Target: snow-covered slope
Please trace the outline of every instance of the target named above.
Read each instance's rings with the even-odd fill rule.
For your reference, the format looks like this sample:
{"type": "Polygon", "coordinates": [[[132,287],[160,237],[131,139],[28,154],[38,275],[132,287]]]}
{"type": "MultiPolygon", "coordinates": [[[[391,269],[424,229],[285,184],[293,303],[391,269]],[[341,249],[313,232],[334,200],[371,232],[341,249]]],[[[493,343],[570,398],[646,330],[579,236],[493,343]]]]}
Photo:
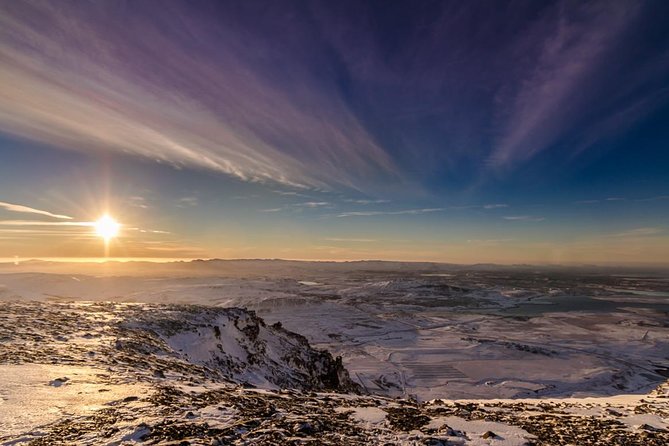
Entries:
{"type": "Polygon", "coordinates": [[[252,311],[236,308],[216,308],[193,306],[155,306],[145,305],[142,312],[135,312],[130,318],[119,325],[119,337],[115,344],[118,350],[133,350],[163,361],[167,358],[176,359],[185,363],[203,366],[206,373],[225,378],[235,382],[262,388],[291,388],[307,390],[358,391],[358,386],[351,381],[339,358],[334,358],[326,351],[312,349],[306,338],[282,328],[280,324],[268,325],[252,311]]]}

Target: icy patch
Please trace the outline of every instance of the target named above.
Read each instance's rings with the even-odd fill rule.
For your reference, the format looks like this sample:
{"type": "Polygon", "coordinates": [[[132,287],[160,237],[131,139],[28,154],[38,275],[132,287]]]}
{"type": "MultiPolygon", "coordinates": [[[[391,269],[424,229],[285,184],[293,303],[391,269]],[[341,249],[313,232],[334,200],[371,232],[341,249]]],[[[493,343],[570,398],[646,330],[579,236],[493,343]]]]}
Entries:
{"type": "Polygon", "coordinates": [[[0,424],[0,440],[11,438],[54,422],[62,418],[90,414],[111,402],[146,393],[148,386],[137,384],[109,384],[100,379],[100,370],[91,367],[31,364],[12,365],[2,364],[0,368],[0,424]]]}

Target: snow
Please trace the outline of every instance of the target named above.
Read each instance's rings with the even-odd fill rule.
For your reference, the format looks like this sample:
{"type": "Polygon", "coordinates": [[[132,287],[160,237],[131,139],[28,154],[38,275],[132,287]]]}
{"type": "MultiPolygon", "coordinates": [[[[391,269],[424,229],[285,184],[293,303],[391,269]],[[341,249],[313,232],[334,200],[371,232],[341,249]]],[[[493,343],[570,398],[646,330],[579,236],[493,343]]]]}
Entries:
{"type": "MultiPolygon", "coordinates": [[[[611,395],[623,390],[648,390],[662,378],[655,373],[656,364],[665,364],[669,344],[661,315],[638,308],[617,307],[614,312],[551,312],[551,303],[538,295],[557,299],[568,286],[523,287],[521,282],[499,287],[497,275],[469,278],[454,271],[407,273],[371,273],[349,265],[350,274],[327,270],[338,265],[263,263],[261,269],[238,272],[233,261],[214,275],[207,262],[194,266],[190,264],[183,274],[132,271],[132,275],[51,274],[30,272],[0,274],[0,299],[54,300],[72,299],[178,303],[244,307],[254,310],[269,323],[280,322],[286,328],[306,336],[311,343],[341,356],[352,376],[368,390],[392,396],[416,395],[419,399],[476,397],[489,398],[565,395],[611,395]],[[535,303],[538,309],[529,320],[500,317],[501,311],[524,302],[535,303]]],[[[167,341],[176,349],[187,347],[194,359],[208,358],[217,347],[213,339],[202,345],[201,334],[184,334],[167,341]]],[[[615,295],[630,288],[609,286],[592,292],[596,300],[609,299],[612,303],[634,299],[634,295],[615,295]]],[[[652,306],[668,301],[660,292],[635,292],[640,295],[634,303],[641,306],[652,296],[652,306]]],[[[223,350],[242,361],[245,357],[231,345],[223,345],[223,350]]]]}
{"type": "Polygon", "coordinates": [[[36,364],[0,364],[0,441],[4,438],[10,438],[66,417],[85,415],[105,407],[110,403],[129,396],[140,395],[149,388],[141,384],[112,384],[101,379],[102,370],[90,367],[36,364]]]}
{"type": "Polygon", "coordinates": [[[445,425],[457,431],[466,432],[468,438],[467,445],[476,446],[486,446],[490,445],[499,446],[525,446],[527,442],[535,437],[522,429],[518,427],[500,423],[476,420],[472,421],[457,417],[440,417],[432,420],[428,426],[437,429],[445,425]],[[489,431],[497,435],[487,438],[482,437],[489,431]]]}
{"type": "MultiPolygon", "coordinates": [[[[109,324],[126,311],[147,315],[126,326],[155,334],[139,341],[148,349],[148,376],[165,360],[175,366],[154,380],[191,392],[210,392],[202,375],[229,363],[226,379],[263,388],[244,390],[244,395],[287,400],[290,395],[276,392],[281,387],[304,381],[304,374],[316,373],[321,365],[313,354],[303,356],[303,342],[272,326],[275,322],[304,336],[312,346],[340,355],[353,380],[376,395],[460,403],[525,405],[529,413],[541,414],[540,402],[555,404],[563,413],[580,417],[611,417],[608,411],[614,408],[629,432],[637,432],[647,427],[669,429],[664,411],[635,413],[634,408],[643,406],[648,392],[667,378],[669,343],[664,308],[669,308],[663,281],[625,278],[605,280],[641,281],[639,285],[604,286],[599,275],[591,284],[579,277],[545,284],[534,275],[423,270],[380,269],[377,265],[353,265],[271,264],[261,271],[216,270],[212,264],[161,267],[169,270],[130,271],[126,265],[122,275],[95,270],[44,272],[6,270],[0,274],[0,301],[61,303],[79,317],[89,313],[109,324]],[[159,306],[167,303],[217,306],[221,314],[188,316],[188,311],[159,306]],[[572,302],[585,293],[596,307],[570,309],[554,302],[572,302]],[[144,302],[150,305],[122,304],[109,313],[97,310],[93,302],[144,302]],[[248,313],[222,310],[233,305],[253,310],[267,322],[261,327],[248,313]],[[179,367],[197,366],[198,378],[186,377],[179,367]],[[306,362],[315,368],[307,373],[299,364],[306,362]],[[175,329],[164,329],[176,321],[184,322],[175,329]]],[[[41,332],[46,325],[30,326],[20,312],[6,315],[4,324],[15,329],[17,351],[43,343],[56,351],[69,348],[84,356],[80,365],[0,363],[0,433],[11,439],[67,416],[83,416],[129,396],[146,393],[145,384],[108,381],[100,377],[100,346],[113,346],[117,339],[96,325],[75,327],[70,332],[41,332]],[[20,421],[10,414],[22,413],[20,421]]],[[[526,442],[532,436],[511,424],[452,416],[431,416],[427,427],[437,429],[444,424],[468,434],[448,437],[453,444],[511,445],[526,442]],[[498,436],[482,438],[489,430],[498,436]]],[[[428,435],[417,431],[393,433],[387,418],[389,401],[380,405],[341,395],[338,401],[348,401],[336,410],[367,430],[379,429],[388,441],[410,442],[428,435]]],[[[190,410],[194,416],[222,429],[235,423],[241,412],[233,407],[205,406],[190,410]]],[[[139,440],[146,431],[131,422],[120,430],[114,441],[139,440]]],[[[120,338],[121,347],[134,340],[120,338]]]]}
{"type": "Polygon", "coordinates": [[[351,412],[351,417],[358,422],[368,425],[377,425],[383,423],[386,418],[387,412],[379,408],[371,406],[373,407],[356,407],[352,408],[346,407],[337,409],[338,412],[351,412]]]}

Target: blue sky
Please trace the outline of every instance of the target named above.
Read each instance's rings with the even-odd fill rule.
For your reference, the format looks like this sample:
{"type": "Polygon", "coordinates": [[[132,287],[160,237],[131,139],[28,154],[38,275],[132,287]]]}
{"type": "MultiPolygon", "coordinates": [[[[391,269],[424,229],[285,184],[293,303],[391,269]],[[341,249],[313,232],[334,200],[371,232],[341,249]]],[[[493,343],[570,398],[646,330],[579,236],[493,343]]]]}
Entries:
{"type": "Polygon", "coordinates": [[[84,257],[100,255],[100,242],[88,224],[107,211],[124,224],[120,236],[112,242],[111,254],[120,257],[272,257],[318,259],[378,259],[518,263],[667,263],[669,259],[669,37],[667,2],[482,2],[324,2],[184,2],[167,0],[158,7],[151,1],[55,2],[8,2],[0,8],[0,257],[84,257]]]}

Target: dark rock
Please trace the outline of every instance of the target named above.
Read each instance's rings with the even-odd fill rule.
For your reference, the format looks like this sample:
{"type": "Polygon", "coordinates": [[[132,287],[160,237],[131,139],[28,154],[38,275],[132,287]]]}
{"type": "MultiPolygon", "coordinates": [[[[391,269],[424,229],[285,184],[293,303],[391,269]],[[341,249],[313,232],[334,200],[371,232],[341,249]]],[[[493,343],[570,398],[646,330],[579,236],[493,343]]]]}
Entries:
{"type": "Polygon", "coordinates": [[[486,439],[493,438],[498,438],[498,435],[491,431],[488,431],[483,434],[482,433],[482,438],[486,439]]]}
{"type": "Polygon", "coordinates": [[[393,407],[385,409],[388,413],[386,417],[391,426],[395,429],[407,432],[419,429],[425,425],[430,421],[429,417],[425,415],[418,409],[414,407],[406,407],[394,408],[393,407]]]}
{"type": "Polygon", "coordinates": [[[63,377],[61,378],[57,378],[49,382],[49,385],[55,387],[59,387],[65,384],[70,379],[67,377],[63,377]]]}
{"type": "Polygon", "coordinates": [[[296,423],[293,427],[293,431],[299,434],[308,435],[310,436],[316,433],[317,430],[315,428],[311,423],[307,422],[303,422],[299,423],[296,423]]]}
{"type": "Polygon", "coordinates": [[[448,441],[443,439],[433,438],[432,437],[424,439],[423,444],[426,446],[448,446],[448,441]]]}

